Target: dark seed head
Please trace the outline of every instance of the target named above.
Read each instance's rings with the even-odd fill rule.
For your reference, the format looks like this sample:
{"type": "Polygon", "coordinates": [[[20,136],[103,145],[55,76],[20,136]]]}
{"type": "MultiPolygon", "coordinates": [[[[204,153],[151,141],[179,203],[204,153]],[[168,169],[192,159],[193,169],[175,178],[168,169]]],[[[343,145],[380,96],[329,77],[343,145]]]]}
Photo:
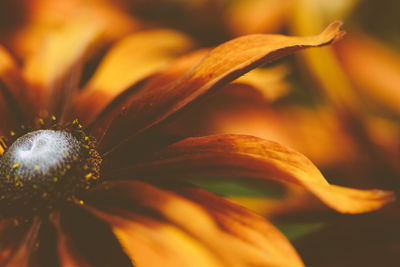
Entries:
{"type": "Polygon", "coordinates": [[[99,168],[101,160],[99,155],[94,149],[94,145],[89,138],[82,134],[76,135],[70,132],[61,130],[38,130],[26,134],[19,138],[8,148],[0,159],[0,216],[14,216],[41,213],[51,210],[59,204],[72,199],[92,186],[99,179],[99,168]]]}

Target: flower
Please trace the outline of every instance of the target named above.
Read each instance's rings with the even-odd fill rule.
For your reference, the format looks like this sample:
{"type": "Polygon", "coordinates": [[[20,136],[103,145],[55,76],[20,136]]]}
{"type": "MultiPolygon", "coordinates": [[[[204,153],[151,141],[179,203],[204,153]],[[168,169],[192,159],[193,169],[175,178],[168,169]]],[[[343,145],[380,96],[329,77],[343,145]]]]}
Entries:
{"type": "Polygon", "coordinates": [[[330,207],[344,213],[357,213],[375,210],[393,200],[393,193],[380,190],[356,190],[328,184],[316,167],[303,155],[273,142],[245,135],[227,135],[181,138],[165,131],[164,125],[187,108],[219,88],[258,66],[302,49],[330,44],[341,36],[340,23],[333,23],[319,35],[308,37],[289,37],[278,35],[251,35],[238,38],[223,44],[210,51],[199,50],[179,57],[162,68],[173,56],[190,47],[190,42],[175,32],[167,31],[151,31],[129,36],[118,43],[107,53],[99,67],[83,88],[79,89],[84,62],[93,52],[101,35],[101,27],[96,23],[76,20],[48,36],[41,51],[27,57],[22,70],[4,48],[0,49],[1,121],[0,130],[3,135],[0,168],[1,244],[0,263],[6,266],[148,266],[303,266],[300,258],[283,235],[264,219],[239,206],[191,185],[187,179],[192,174],[201,174],[204,179],[211,179],[213,175],[242,175],[248,181],[274,180],[296,184],[308,190],[330,207]]]}

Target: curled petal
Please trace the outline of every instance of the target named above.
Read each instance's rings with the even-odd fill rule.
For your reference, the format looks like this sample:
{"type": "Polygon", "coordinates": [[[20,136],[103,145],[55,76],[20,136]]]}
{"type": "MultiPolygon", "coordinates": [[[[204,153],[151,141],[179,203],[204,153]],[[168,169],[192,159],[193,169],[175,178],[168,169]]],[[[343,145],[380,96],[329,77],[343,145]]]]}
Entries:
{"type": "MultiPolygon", "coordinates": [[[[209,51],[205,49],[200,49],[180,57],[172,62],[164,70],[153,77],[149,77],[149,81],[145,83],[145,90],[156,90],[156,88],[163,88],[167,85],[175,82],[200,61],[209,51]]],[[[100,142],[99,147],[102,151],[114,136],[120,136],[125,134],[126,130],[124,127],[120,128],[117,127],[109,128],[111,123],[114,119],[114,118],[120,114],[121,106],[117,103],[122,101],[122,109],[125,110],[126,108],[124,99],[119,99],[117,98],[99,115],[93,123],[91,134],[100,142]],[[108,138],[105,140],[101,140],[105,134],[108,138]]],[[[133,85],[129,90],[138,91],[144,86],[140,82],[133,85]]]]}
{"type": "Polygon", "coordinates": [[[168,266],[304,266],[297,254],[285,237],[270,224],[262,218],[241,207],[227,201],[219,197],[198,189],[184,186],[172,185],[168,190],[159,188],[139,181],[119,181],[110,183],[97,190],[89,201],[90,205],[95,205],[96,209],[91,209],[96,215],[110,223],[126,249],[131,253],[138,265],[153,266],[155,262],[165,261],[168,266]],[[141,256],[138,251],[144,251],[141,256]]]}
{"type": "Polygon", "coordinates": [[[393,193],[380,190],[360,190],[331,185],[327,182],[316,166],[303,155],[291,149],[282,146],[277,143],[250,136],[234,135],[221,135],[196,138],[189,138],[170,146],[158,153],[158,159],[152,162],[140,164],[133,168],[133,173],[140,172],[167,175],[173,175],[177,174],[184,175],[194,174],[211,175],[225,175],[246,176],[250,179],[271,179],[283,182],[295,183],[305,188],[314,194],[326,204],[336,210],[343,213],[357,213],[375,210],[394,200],[393,193]]]}
{"type": "Polygon", "coordinates": [[[343,35],[340,30],[341,22],[332,23],[324,32],[319,35],[310,37],[288,37],[280,35],[267,35],[259,34],[240,37],[225,43],[215,48],[200,62],[182,77],[174,83],[159,87],[145,87],[123,104],[123,112],[111,123],[112,128],[123,128],[130,136],[114,136],[114,144],[129,137],[133,138],[154,126],[165,120],[191,103],[208,93],[229,83],[242,75],[259,66],[305,48],[321,46],[329,44],[343,35]]]}

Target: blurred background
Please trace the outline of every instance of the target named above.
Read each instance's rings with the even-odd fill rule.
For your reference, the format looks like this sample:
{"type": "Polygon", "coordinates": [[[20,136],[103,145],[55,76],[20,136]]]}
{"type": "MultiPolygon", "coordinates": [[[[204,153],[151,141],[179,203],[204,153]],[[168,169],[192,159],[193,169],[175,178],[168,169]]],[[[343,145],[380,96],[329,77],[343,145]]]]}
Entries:
{"type": "MultiPolygon", "coordinates": [[[[22,64],[26,58],[40,49],[49,30],[55,30],[74,20],[100,21],[105,28],[103,45],[97,49],[86,65],[82,84],[86,82],[112,44],[128,35],[154,29],[167,28],[179,31],[193,42],[193,49],[209,48],[241,35],[259,33],[274,33],[292,35],[311,35],[319,33],[332,21],[342,20],[347,35],[340,41],[331,46],[307,51],[253,71],[224,88],[169,125],[170,131],[183,136],[196,136],[221,133],[236,133],[253,135],[278,142],[295,149],[310,158],[318,167],[330,183],[359,188],[381,188],[399,192],[400,176],[400,64],[400,1],[390,0],[214,0],[71,0],[67,1],[41,0],[0,1],[0,40],[22,64]]],[[[193,182],[208,190],[227,197],[254,210],[273,221],[289,238],[299,252],[307,266],[397,266],[400,262],[400,210],[397,203],[373,213],[354,216],[337,214],[328,209],[307,193],[296,187],[274,184],[260,187],[238,183],[233,179],[227,179],[222,182],[204,184],[194,177],[193,182]]],[[[154,68],[162,68],[156,64],[154,68]]]]}

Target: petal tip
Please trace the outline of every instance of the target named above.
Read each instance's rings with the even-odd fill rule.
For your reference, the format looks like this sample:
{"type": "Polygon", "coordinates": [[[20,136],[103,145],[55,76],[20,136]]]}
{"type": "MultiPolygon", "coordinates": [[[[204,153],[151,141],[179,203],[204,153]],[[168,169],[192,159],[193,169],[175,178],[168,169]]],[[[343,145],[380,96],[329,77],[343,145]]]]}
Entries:
{"type": "Polygon", "coordinates": [[[341,21],[335,21],[327,26],[327,28],[319,35],[324,38],[328,37],[329,40],[328,43],[333,43],[341,39],[346,33],[345,31],[341,30],[342,25],[343,27],[343,22],[341,21]]]}

